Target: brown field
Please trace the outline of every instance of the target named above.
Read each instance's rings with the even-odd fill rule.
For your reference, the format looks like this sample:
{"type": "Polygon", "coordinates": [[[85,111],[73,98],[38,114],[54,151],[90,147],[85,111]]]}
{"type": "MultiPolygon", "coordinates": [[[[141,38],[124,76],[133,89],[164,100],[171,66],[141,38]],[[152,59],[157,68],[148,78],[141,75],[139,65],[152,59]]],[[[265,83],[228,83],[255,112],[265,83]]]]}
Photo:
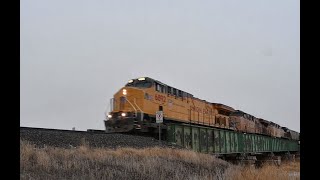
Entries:
{"type": "Polygon", "coordinates": [[[253,167],[233,165],[210,155],[198,153],[186,150],[182,150],[166,148],[147,148],[143,149],[121,148],[116,150],[97,148],[91,148],[85,145],[78,148],[68,149],[48,147],[42,148],[37,148],[28,142],[20,141],[20,179],[143,179],[147,180],[152,179],[183,179],[187,180],[220,179],[246,179],[250,180],[279,179],[300,179],[300,162],[292,162],[284,163],[279,167],[271,165],[266,165],[261,168],[257,169],[253,167]]]}

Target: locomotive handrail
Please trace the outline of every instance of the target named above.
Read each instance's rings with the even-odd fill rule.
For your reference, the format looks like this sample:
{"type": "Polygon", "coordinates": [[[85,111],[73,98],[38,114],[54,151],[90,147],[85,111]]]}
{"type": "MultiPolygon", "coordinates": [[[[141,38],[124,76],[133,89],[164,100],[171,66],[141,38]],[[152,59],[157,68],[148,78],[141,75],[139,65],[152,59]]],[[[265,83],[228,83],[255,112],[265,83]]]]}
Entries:
{"type": "Polygon", "coordinates": [[[137,106],[141,113],[141,121],[143,121],[143,115],[144,113],[141,109],[136,103],[136,98],[134,98],[134,104],[137,106]]]}
{"type": "Polygon", "coordinates": [[[136,117],[137,117],[137,110],[127,98],[125,95],[125,97],[126,101],[129,102],[130,105],[134,108],[136,117]]]}
{"type": "Polygon", "coordinates": [[[110,112],[113,111],[114,107],[114,105],[115,101],[114,103],[115,99],[113,98],[111,98],[110,101],[110,112]]]}

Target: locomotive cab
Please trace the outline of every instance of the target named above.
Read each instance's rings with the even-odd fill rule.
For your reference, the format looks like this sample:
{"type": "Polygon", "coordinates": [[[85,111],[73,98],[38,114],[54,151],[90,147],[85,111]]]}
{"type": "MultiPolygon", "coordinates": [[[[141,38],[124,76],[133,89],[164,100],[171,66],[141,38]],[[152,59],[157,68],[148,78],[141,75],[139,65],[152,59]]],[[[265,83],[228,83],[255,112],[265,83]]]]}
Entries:
{"type": "Polygon", "coordinates": [[[229,125],[229,117],[231,113],[235,111],[234,108],[227,106],[223,104],[217,103],[211,103],[217,111],[217,114],[215,116],[215,122],[216,126],[224,128],[230,128],[232,129],[233,127],[229,125]]]}
{"type": "Polygon", "coordinates": [[[105,121],[106,132],[128,132],[132,131],[136,129],[141,129],[141,125],[143,124],[144,119],[144,111],[143,113],[144,105],[144,101],[146,94],[154,88],[156,84],[151,78],[143,77],[141,78],[129,80],[127,84],[116,93],[115,93],[113,98],[110,101],[110,111],[107,115],[105,121]]]}
{"type": "Polygon", "coordinates": [[[237,110],[230,114],[230,122],[232,125],[237,131],[251,133],[255,133],[255,117],[242,111],[238,110],[237,110]]]}

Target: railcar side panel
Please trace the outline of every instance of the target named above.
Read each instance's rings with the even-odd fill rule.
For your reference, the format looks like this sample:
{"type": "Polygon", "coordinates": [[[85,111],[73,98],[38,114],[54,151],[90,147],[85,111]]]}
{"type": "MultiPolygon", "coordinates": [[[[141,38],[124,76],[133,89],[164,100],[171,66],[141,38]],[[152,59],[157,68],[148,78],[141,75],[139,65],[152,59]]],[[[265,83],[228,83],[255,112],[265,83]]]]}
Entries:
{"type": "Polygon", "coordinates": [[[214,133],[213,129],[207,129],[208,131],[208,152],[210,153],[214,153],[214,134],[212,133],[214,133]]]}
{"type": "Polygon", "coordinates": [[[191,125],[177,124],[169,124],[167,129],[167,133],[168,141],[189,149],[193,149],[194,151],[206,153],[221,154],[244,153],[252,153],[275,152],[285,152],[292,151],[290,152],[298,151],[298,141],[264,136],[262,135],[251,134],[247,134],[215,128],[210,128],[191,125]]]}
{"type": "Polygon", "coordinates": [[[199,152],[200,148],[199,137],[199,128],[195,127],[196,128],[192,128],[192,142],[193,150],[199,152]]]}
{"type": "Polygon", "coordinates": [[[188,149],[192,149],[192,140],[191,131],[191,127],[189,126],[190,127],[186,126],[183,126],[184,136],[184,147],[188,149]]]}

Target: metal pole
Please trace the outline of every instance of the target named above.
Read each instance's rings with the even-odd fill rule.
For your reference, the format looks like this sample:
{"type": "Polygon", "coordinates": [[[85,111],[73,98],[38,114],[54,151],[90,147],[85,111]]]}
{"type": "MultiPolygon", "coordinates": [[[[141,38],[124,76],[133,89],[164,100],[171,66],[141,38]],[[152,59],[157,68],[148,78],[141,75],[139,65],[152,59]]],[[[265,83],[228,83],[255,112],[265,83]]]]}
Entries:
{"type": "Polygon", "coordinates": [[[161,135],[160,124],[162,123],[159,123],[159,146],[161,143],[161,135]]]}

